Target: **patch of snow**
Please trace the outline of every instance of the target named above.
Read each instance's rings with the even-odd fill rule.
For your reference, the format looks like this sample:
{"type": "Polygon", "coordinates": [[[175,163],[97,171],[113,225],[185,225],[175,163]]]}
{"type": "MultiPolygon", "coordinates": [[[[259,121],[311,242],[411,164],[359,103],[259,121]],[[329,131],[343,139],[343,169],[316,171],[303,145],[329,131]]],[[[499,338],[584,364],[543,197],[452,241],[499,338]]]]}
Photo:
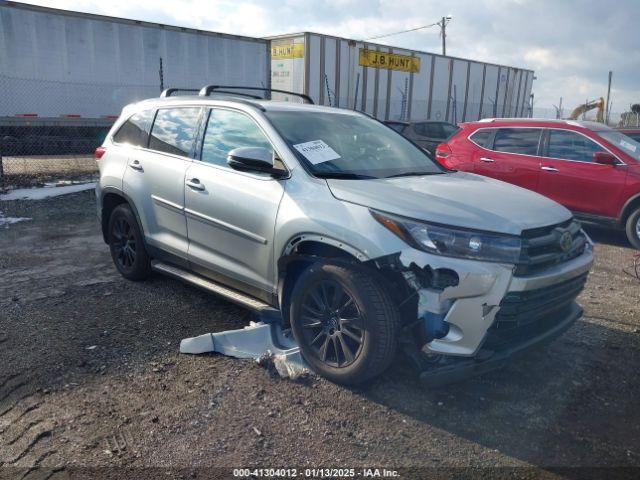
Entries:
{"type": "Polygon", "coordinates": [[[26,221],[31,220],[31,218],[21,217],[6,217],[4,216],[2,211],[0,211],[0,226],[6,226],[17,223],[22,221],[26,221]]]}
{"type": "Polygon", "coordinates": [[[0,201],[17,200],[39,200],[93,189],[95,188],[95,182],[75,185],[70,185],[58,187],[49,187],[33,188],[17,189],[13,190],[8,193],[0,195],[0,201]]]}

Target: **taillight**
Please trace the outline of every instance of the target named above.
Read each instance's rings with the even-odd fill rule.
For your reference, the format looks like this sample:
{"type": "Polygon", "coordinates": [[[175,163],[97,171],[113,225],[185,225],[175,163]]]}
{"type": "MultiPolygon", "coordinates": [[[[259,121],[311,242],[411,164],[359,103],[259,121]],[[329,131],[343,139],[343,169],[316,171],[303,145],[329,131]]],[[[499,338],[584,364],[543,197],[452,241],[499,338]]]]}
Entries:
{"type": "Polygon", "coordinates": [[[96,161],[100,160],[106,152],[106,148],[104,147],[97,147],[94,153],[94,157],[96,161]]]}
{"type": "Polygon", "coordinates": [[[451,155],[452,151],[449,146],[445,143],[441,143],[436,147],[435,154],[436,159],[443,165],[449,169],[446,159],[451,155]]]}

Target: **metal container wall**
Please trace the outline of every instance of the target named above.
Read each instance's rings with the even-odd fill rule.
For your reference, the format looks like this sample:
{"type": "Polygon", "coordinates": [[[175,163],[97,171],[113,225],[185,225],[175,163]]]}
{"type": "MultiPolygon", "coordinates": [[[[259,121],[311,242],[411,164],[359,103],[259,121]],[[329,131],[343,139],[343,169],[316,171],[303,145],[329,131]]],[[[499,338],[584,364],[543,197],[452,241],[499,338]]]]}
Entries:
{"type": "Polygon", "coordinates": [[[383,120],[419,120],[423,119],[442,120],[456,123],[488,117],[518,117],[530,114],[528,106],[534,75],[533,71],[381,45],[312,33],[301,33],[270,38],[273,49],[277,45],[283,53],[288,45],[297,44],[297,58],[291,59],[271,56],[272,86],[279,84],[309,95],[318,103],[363,111],[383,120]],[[397,66],[371,66],[361,59],[362,50],[373,52],[374,60],[379,61],[382,54],[390,61],[397,61],[397,66]],[[293,78],[294,82],[281,82],[280,78],[293,78]]]}
{"type": "Polygon", "coordinates": [[[159,61],[162,56],[164,86],[199,88],[206,84],[231,84],[253,86],[269,86],[269,42],[261,39],[220,34],[189,29],[12,3],[0,0],[0,90],[5,93],[0,97],[0,116],[36,114],[40,117],[58,117],[68,115],[96,118],[118,115],[126,103],[159,95],[160,89],[159,61]]]}

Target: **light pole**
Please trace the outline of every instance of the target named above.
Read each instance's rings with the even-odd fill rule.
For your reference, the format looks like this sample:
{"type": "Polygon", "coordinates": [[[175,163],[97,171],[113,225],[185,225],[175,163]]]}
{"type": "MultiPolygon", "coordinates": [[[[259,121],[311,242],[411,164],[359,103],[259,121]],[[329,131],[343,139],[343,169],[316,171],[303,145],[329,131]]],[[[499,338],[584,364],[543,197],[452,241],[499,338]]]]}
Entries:
{"type": "Polygon", "coordinates": [[[446,27],[448,23],[453,19],[452,15],[447,15],[446,17],[442,17],[441,21],[437,22],[437,25],[440,26],[441,31],[442,43],[442,55],[445,56],[446,54],[446,27]]]}

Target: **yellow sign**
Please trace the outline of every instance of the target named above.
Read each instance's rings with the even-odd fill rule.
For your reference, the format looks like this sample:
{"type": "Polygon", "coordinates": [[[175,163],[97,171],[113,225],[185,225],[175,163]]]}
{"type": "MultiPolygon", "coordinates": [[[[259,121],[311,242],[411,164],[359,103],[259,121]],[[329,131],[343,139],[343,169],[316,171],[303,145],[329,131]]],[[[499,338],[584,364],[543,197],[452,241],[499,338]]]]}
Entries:
{"type": "Polygon", "coordinates": [[[271,49],[271,59],[281,59],[304,58],[304,43],[294,43],[292,44],[272,44],[271,49]]]}
{"type": "Polygon", "coordinates": [[[420,58],[404,55],[382,52],[360,48],[359,51],[359,65],[369,67],[378,68],[416,73],[420,72],[420,58]]]}

